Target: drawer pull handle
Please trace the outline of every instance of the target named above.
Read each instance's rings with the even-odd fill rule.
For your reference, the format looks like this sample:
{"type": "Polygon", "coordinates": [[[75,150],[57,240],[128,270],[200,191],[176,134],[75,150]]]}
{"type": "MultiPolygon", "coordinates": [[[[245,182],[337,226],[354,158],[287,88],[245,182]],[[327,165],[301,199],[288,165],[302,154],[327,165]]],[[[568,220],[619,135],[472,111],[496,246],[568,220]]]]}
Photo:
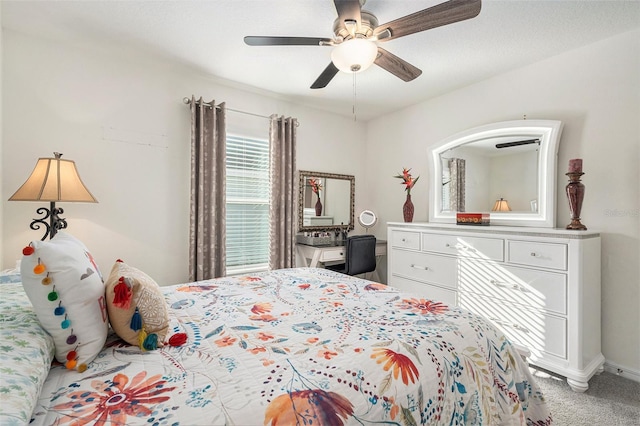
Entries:
{"type": "Polygon", "coordinates": [[[402,242],[406,242],[406,239],[404,238],[401,239],[402,242]]]}
{"type": "Polygon", "coordinates": [[[540,255],[536,254],[538,253],[532,252],[529,254],[533,257],[537,257],[540,255]]]}
{"type": "Polygon", "coordinates": [[[460,244],[457,244],[453,245],[449,243],[446,243],[445,246],[447,248],[458,249],[473,252],[475,253],[477,251],[474,248],[460,244]]]}
{"type": "Polygon", "coordinates": [[[513,324],[512,327],[520,331],[527,333],[529,333],[529,329],[521,325],[517,324],[513,324]]]}
{"type": "Polygon", "coordinates": [[[495,280],[491,280],[490,283],[498,287],[503,288],[509,288],[523,292],[527,292],[526,288],[518,284],[514,283],[509,284],[511,283],[500,282],[495,280]]]}
{"type": "Polygon", "coordinates": [[[412,268],[425,270],[429,270],[429,267],[425,266],[418,265],[412,264],[409,266],[412,268]]]}
{"type": "Polygon", "coordinates": [[[508,327],[510,327],[522,332],[529,333],[529,329],[519,324],[512,324],[507,321],[501,320],[497,318],[491,316],[490,320],[495,323],[501,325],[508,327]]]}

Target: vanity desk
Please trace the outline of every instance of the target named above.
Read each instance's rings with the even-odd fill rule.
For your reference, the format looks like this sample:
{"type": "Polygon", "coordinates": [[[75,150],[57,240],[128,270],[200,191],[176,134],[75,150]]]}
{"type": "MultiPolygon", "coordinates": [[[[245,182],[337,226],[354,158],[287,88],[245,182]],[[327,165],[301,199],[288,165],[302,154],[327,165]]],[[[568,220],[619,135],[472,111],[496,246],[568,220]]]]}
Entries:
{"type": "MultiPolygon", "coordinates": [[[[355,176],[339,174],[299,170],[298,232],[308,234],[327,234],[345,235],[354,228],[355,206],[355,176]]],[[[343,263],[345,259],[345,240],[331,237],[303,237],[300,233],[296,239],[296,251],[304,267],[322,267],[328,263],[343,263]]],[[[367,230],[377,222],[377,218],[371,210],[363,210],[358,217],[358,223],[367,230]]],[[[377,266],[382,257],[387,255],[387,241],[377,240],[375,251],[377,266]]],[[[376,281],[381,281],[377,269],[373,273],[376,281]]]]}
{"type": "MultiPolygon", "coordinates": [[[[300,243],[296,243],[297,252],[303,261],[303,266],[308,267],[322,267],[323,264],[331,262],[331,263],[344,262],[345,258],[345,252],[344,241],[327,244],[317,245],[312,245],[300,243]]],[[[377,240],[375,252],[376,254],[376,262],[379,263],[381,258],[387,255],[387,242],[383,240],[377,240]]],[[[376,268],[375,275],[375,281],[381,281],[376,268]]]]}
{"type": "Polygon", "coordinates": [[[601,352],[600,279],[600,233],[591,231],[568,231],[563,229],[498,226],[469,226],[439,223],[388,223],[389,252],[388,257],[389,285],[425,298],[443,301],[452,306],[459,306],[485,317],[499,327],[512,342],[530,352],[528,360],[533,364],[565,376],[574,391],[585,392],[588,388],[588,380],[595,374],[603,371],[604,358],[601,352]]]}

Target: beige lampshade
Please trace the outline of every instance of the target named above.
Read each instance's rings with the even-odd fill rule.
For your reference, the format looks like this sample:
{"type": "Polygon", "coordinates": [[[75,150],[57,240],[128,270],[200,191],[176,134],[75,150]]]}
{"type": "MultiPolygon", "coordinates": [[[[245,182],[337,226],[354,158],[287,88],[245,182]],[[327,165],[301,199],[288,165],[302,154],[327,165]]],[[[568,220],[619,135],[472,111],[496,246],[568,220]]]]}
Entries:
{"type": "Polygon", "coordinates": [[[511,209],[507,201],[502,198],[500,198],[500,199],[496,201],[492,209],[492,211],[499,211],[497,212],[506,211],[511,211],[511,209]]]}
{"type": "Polygon", "coordinates": [[[31,174],[24,184],[10,197],[9,201],[20,201],[83,202],[98,203],[95,198],[84,185],[77,171],[75,162],[70,160],[64,160],[60,158],[62,154],[54,153],[55,158],[39,158],[35,167],[31,174]]]}

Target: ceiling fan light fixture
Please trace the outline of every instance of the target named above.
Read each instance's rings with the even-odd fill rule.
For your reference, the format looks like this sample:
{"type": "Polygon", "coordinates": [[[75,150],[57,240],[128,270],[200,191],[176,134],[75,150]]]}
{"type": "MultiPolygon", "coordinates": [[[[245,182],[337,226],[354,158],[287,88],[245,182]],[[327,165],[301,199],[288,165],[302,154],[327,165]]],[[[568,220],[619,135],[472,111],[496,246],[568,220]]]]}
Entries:
{"type": "Polygon", "coordinates": [[[374,62],[377,56],[377,47],[374,42],[360,38],[354,38],[343,42],[334,47],[331,53],[331,59],[334,65],[341,71],[348,73],[354,73],[363,71],[370,67],[374,62]]]}

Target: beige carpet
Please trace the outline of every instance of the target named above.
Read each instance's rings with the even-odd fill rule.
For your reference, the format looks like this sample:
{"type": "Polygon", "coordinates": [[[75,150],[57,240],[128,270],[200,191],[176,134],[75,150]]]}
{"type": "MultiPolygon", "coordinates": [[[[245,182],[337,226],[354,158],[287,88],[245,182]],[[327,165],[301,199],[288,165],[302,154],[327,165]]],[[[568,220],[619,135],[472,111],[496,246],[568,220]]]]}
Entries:
{"type": "Polygon", "coordinates": [[[577,393],[572,391],[565,379],[543,370],[532,368],[531,370],[537,382],[541,388],[550,407],[555,426],[583,426],[587,425],[640,426],[640,383],[607,372],[594,376],[589,382],[589,389],[584,393],[577,393]]]}

